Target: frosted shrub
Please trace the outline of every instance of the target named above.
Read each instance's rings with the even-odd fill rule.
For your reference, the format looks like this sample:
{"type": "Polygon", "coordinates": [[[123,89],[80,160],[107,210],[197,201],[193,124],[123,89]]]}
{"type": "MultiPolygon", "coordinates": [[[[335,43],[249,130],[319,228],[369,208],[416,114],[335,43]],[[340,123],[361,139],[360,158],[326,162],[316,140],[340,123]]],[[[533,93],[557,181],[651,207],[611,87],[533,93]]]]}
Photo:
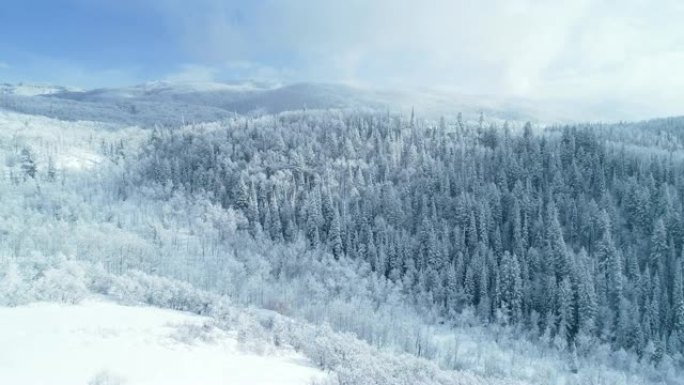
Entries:
{"type": "Polygon", "coordinates": [[[37,299],[42,300],[50,300],[68,303],[77,303],[84,299],[89,293],[86,280],[86,273],[82,266],[76,262],[70,261],[64,261],[64,262],[43,272],[34,285],[34,294],[37,299]]]}
{"type": "Polygon", "coordinates": [[[9,306],[16,306],[25,303],[29,298],[26,292],[27,290],[27,285],[15,263],[10,262],[0,267],[0,305],[9,306]]]}

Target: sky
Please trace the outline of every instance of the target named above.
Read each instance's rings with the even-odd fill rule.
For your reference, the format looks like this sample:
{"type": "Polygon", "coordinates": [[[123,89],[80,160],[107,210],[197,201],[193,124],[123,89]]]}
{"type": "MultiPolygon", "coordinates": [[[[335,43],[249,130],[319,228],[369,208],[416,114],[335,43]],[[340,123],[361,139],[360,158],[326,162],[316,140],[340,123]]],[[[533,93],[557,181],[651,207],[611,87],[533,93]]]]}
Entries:
{"type": "Polygon", "coordinates": [[[5,0],[0,8],[0,81],[48,83],[84,87],[118,86],[156,80],[189,81],[232,81],[251,80],[284,83],[304,81],[333,82],[384,88],[423,87],[446,89],[467,94],[490,95],[525,99],[615,101],[634,106],[652,105],[669,114],[684,113],[684,4],[679,0],[428,0],[90,0],[5,0]]]}

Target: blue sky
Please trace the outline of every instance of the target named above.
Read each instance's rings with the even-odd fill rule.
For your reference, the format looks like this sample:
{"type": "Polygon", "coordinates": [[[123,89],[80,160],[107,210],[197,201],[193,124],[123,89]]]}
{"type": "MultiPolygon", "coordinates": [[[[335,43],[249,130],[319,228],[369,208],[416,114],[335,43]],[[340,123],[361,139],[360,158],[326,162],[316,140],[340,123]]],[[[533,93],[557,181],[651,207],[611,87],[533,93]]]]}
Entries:
{"type": "Polygon", "coordinates": [[[629,104],[649,103],[664,106],[664,112],[676,112],[684,103],[684,3],[678,0],[422,0],[134,0],[5,0],[0,8],[0,81],[52,83],[86,87],[123,85],[155,80],[198,81],[259,80],[275,82],[322,81],[386,87],[423,87],[444,88],[470,94],[488,94],[533,99],[582,100],[615,100],[629,104]]]}
{"type": "Polygon", "coordinates": [[[4,2],[0,15],[0,61],[6,69],[0,72],[3,78],[14,81],[70,83],[83,86],[106,85],[138,81],[159,76],[165,72],[172,71],[177,63],[190,59],[179,47],[172,26],[164,24],[154,9],[147,7],[133,7],[131,3],[110,1],[46,0],[31,0],[15,1],[4,2]]]}
{"type": "Polygon", "coordinates": [[[269,52],[242,51],[229,54],[233,49],[230,40],[239,36],[242,44],[249,44],[247,33],[263,33],[254,30],[257,25],[249,25],[249,19],[259,10],[260,0],[252,1],[94,0],[9,0],[0,7],[0,81],[50,83],[87,87],[124,85],[153,80],[217,80],[234,81],[250,78],[257,80],[272,80],[281,75],[273,69],[296,66],[292,52],[275,49],[269,52]],[[224,37],[213,36],[220,33],[219,28],[225,31],[224,37]],[[234,30],[226,31],[227,25],[234,30]]]}

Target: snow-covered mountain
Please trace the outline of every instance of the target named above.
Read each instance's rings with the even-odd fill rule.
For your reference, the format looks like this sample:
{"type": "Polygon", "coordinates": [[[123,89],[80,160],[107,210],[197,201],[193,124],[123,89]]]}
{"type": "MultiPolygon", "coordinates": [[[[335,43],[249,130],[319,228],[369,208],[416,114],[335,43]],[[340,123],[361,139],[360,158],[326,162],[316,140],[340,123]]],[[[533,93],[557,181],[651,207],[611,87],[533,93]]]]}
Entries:
{"type": "Polygon", "coordinates": [[[373,109],[408,114],[413,108],[420,115],[435,118],[441,116],[453,117],[461,112],[466,120],[476,120],[482,112],[489,120],[523,122],[551,123],[593,120],[608,121],[633,117],[628,109],[608,106],[579,106],[575,104],[480,95],[466,95],[451,90],[420,88],[402,89],[374,88],[322,83],[300,83],[285,85],[264,84],[249,82],[232,84],[212,82],[175,82],[159,81],[128,87],[77,90],[60,87],[17,85],[4,85],[0,102],[0,108],[69,120],[88,120],[137,125],[196,123],[222,120],[238,114],[255,115],[305,109],[373,109]]]}
{"type": "Polygon", "coordinates": [[[302,109],[359,108],[380,107],[383,99],[363,89],[341,85],[327,84],[301,83],[283,86],[273,86],[250,83],[232,84],[203,82],[199,83],[183,82],[152,82],[131,87],[87,90],[89,91],[54,93],[51,97],[82,102],[112,104],[122,102],[146,105],[160,104],[181,105],[188,110],[199,107],[214,107],[230,113],[248,114],[261,113],[275,113],[285,111],[302,109]]]}

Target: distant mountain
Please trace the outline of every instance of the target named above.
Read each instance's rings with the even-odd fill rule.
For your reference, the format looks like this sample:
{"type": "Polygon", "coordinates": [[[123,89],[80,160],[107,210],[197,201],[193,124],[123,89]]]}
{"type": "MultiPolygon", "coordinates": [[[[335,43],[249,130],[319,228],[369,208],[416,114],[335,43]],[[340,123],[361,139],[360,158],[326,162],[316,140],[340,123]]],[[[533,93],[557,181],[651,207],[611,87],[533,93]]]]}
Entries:
{"type": "Polygon", "coordinates": [[[374,98],[363,90],[342,85],[303,83],[277,87],[270,87],[248,83],[235,85],[219,83],[185,83],[153,82],[127,88],[99,89],[77,92],[64,92],[52,94],[52,97],[84,102],[107,103],[114,103],[122,101],[144,103],[171,103],[220,108],[227,111],[244,114],[260,112],[273,113],[304,108],[317,109],[363,107],[379,106],[374,98]]]}
{"type": "Polygon", "coordinates": [[[0,95],[10,95],[29,96],[46,95],[73,91],[65,87],[59,86],[46,85],[24,84],[25,83],[14,84],[2,83],[0,86],[0,95]]]}
{"type": "Polygon", "coordinates": [[[0,85],[0,108],[26,113],[42,115],[67,120],[90,120],[133,125],[149,126],[154,124],[175,125],[184,122],[202,122],[222,120],[237,114],[255,115],[305,109],[380,109],[408,113],[414,108],[419,115],[436,117],[441,116],[453,117],[461,112],[466,120],[475,120],[482,112],[489,121],[501,121],[549,123],[564,123],[574,121],[611,121],[636,119],[630,108],[607,103],[597,106],[545,101],[477,95],[465,95],[454,91],[425,88],[402,89],[398,90],[357,87],[338,84],[314,83],[299,83],[281,86],[255,83],[167,82],[161,81],[128,87],[79,90],[50,86],[0,85]]]}

